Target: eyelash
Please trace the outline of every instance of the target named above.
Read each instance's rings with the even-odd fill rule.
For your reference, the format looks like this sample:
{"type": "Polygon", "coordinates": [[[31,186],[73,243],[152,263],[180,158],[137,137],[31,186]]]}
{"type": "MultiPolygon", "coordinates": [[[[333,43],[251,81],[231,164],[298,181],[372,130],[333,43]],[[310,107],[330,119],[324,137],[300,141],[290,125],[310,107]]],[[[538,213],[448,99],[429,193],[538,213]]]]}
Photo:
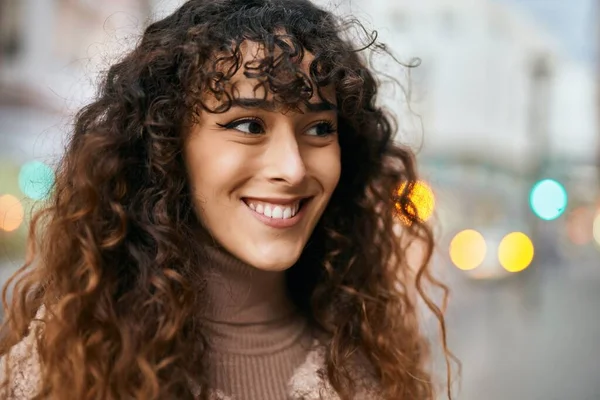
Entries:
{"type": "MultiPolygon", "coordinates": [[[[265,132],[257,133],[249,133],[241,131],[236,128],[245,123],[256,123],[260,124],[262,130],[264,131],[263,121],[258,118],[244,118],[237,120],[233,121],[226,124],[221,124],[217,123],[217,125],[225,129],[232,129],[237,130],[247,135],[259,135],[265,132]]],[[[335,124],[331,121],[325,120],[321,120],[323,121],[318,121],[308,129],[312,129],[319,126],[324,125],[326,126],[326,131],[324,135],[310,135],[313,136],[322,137],[326,137],[331,135],[337,132],[337,128],[335,124]]]]}

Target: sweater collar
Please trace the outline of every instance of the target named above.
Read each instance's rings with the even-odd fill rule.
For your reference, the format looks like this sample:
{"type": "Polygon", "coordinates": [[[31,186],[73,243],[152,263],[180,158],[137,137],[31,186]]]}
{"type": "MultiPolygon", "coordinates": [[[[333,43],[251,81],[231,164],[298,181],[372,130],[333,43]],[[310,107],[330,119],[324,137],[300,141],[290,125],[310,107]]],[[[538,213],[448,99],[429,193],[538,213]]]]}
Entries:
{"type": "Polygon", "coordinates": [[[206,246],[205,250],[206,262],[206,307],[203,317],[212,322],[242,325],[257,324],[263,324],[284,319],[295,312],[295,308],[289,297],[287,292],[285,271],[264,271],[244,263],[221,247],[216,246],[206,246]]]}
{"type": "Polygon", "coordinates": [[[212,246],[205,249],[206,272],[204,304],[203,323],[210,346],[215,351],[222,353],[231,353],[252,355],[271,354],[291,346],[307,334],[307,322],[298,312],[287,293],[285,271],[264,271],[251,266],[241,261],[221,247],[212,246]]]}

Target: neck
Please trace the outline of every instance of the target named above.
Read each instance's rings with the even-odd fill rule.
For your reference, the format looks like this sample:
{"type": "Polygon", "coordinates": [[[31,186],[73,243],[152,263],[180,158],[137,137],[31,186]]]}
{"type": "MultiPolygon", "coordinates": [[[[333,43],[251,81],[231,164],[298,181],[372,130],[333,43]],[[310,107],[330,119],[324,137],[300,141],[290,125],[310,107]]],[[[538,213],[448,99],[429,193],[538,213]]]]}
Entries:
{"type": "Polygon", "coordinates": [[[204,316],[207,320],[220,323],[241,324],[255,324],[266,323],[284,318],[294,313],[294,307],[287,294],[285,275],[285,271],[265,271],[251,266],[241,261],[222,248],[214,246],[206,246],[206,252],[208,268],[207,275],[207,302],[204,316]]]}

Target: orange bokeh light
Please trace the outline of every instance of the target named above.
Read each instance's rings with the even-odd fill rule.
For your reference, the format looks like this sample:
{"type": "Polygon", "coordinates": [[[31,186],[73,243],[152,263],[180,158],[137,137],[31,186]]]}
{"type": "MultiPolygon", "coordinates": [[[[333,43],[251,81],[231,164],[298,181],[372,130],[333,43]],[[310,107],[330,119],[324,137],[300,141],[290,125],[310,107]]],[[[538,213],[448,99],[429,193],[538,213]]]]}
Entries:
{"type": "Polygon", "coordinates": [[[16,230],[22,223],[24,219],[24,211],[23,206],[19,200],[19,199],[12,195],[4,195],[0,197],[0,229],[9,232],[16,230]]]}
{"type": "MultiPolygon", "coordinates": [[[[410,216],[414,217],[423,222],[427,221],[433,214],[435,207],[435,197],[433,192],[429,185],[423,181],[417,181],[413,184],[411,192],[407,195],[415,207],[408,207],[407,211],[410,216]]],[[[403,183],[397,190],[397,194],[401,195],[407,184],[403,183]]],[[[399,218],[402,222],[408,225],[410,222],[404,215],[400,215],[399,218]]],[[[399,211],[401,210],[401,206],[397,203],[395,208],[399,211]]]]}

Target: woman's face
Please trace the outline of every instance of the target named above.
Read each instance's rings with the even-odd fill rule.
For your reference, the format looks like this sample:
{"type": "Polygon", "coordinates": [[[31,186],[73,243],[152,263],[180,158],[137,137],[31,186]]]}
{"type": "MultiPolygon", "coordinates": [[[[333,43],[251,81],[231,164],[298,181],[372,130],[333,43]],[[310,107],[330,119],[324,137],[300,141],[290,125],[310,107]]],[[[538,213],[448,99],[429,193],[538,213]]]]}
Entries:
{"type": "MultiPolygon", "coordinates": [[[[225,113],[202,112],[199,124],[194,126],[184,148],[186,163],[197,214],[207,230],[225,249],[244,262],[262,270],[285,270],[296,262],[323,212],[338,182],[340,174],[340,152],[337,133],[337,115],[335,110],[314,111],[304,110],[304,112],[234,106],[225,113]]],[[[233,79],[241,99],[263,98],[263,92],[252,90],[258,81],[245,77],[241,68],[233,79]]],[[[244,63],[262,55],[260,48],[252,43],[246,43],[244,49],[244,63]]],[[[307,68],[312,58],[307,53],[302,66],[307,68]]],[[[215,98],[207,98],[207,102],[210,106],[220,104],[215,98]]],[[[332,92],[323,94],[331,102],[336,100],[332,92]]],[[[315,97],[313,103],[321,102],[315,97]]]]}

